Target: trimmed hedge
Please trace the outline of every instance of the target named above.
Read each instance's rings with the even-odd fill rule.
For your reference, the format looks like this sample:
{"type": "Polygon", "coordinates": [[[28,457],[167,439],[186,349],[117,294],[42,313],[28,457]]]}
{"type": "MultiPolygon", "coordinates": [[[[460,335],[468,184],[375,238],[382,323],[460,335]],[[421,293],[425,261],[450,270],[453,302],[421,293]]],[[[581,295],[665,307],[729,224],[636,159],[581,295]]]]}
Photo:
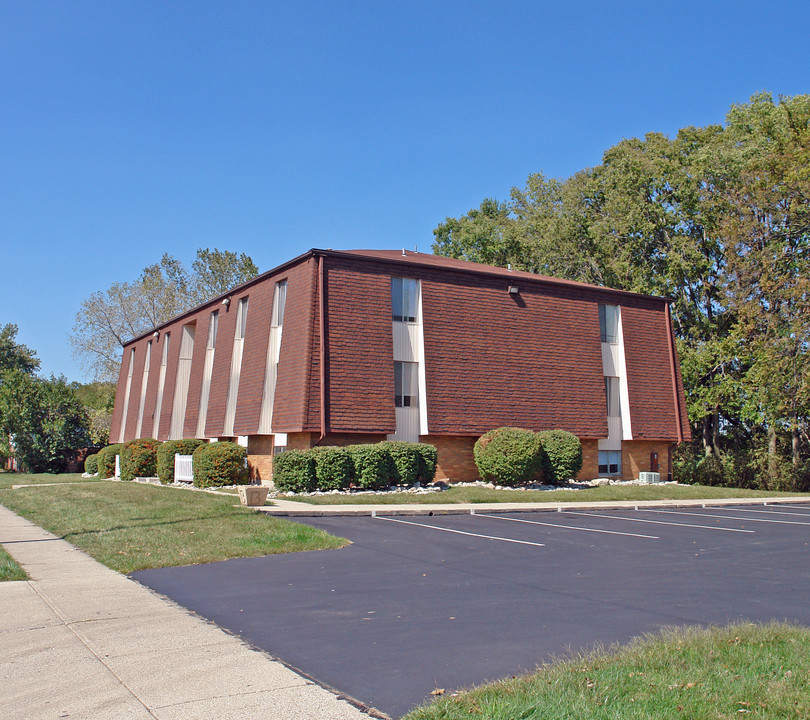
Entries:
{"type": "Polygon", "coordinates": [[[400,441],[386,441],[378,444],[391,455],[394,467],[394,485],[412,486],[418,480],[421,458],[415,443],[400,441]]]}
{"type": "Polygon", "coordinates": [[[277,490],[285,492],[308,492],[316,488],[316,477],[315,454],[310,451],[298,450],[293,449],[276,454],[273,458],[273,480],[277,490]]]}
{"type": "Polygon", "coordinates": [[[415,448],[420,457],[419,467],[417,479],[423,487],[434,482],[438,463],[437,464],[438,453],[437,448],[432,445],[424,443],[413,443],[415,448]]]}
{"type": "Polygon", "coordinates": [[[200,446],[207,443],[207,440],[193,439],[172,440],[162,443],[157,450],[156,474],[162,484],[172,484],[174,481],[174,458],[175,454],[188,455],[193,455],[194,451],[200,446]]]}
{"type": "Polygon", "coordinates": [[[384,489],[395,483],[397,470],[392,456],[385,448],[383,443],[371,444],[352,445],[345,448],[352,458],[354,469],[355,482],[359,487],[369,490],[377,490],[384,489]]]}
{"type": "MultiPolygon", "coordinates": [[[[348,488],[352,482],[355,474],[353,461],[351,455],[345,448],[333,446],[322,446],[313,448],[310,452],[314,455],[315,471],[315,484],[313,489],[327,490],[348,488]]],[[[287,453],[281,453],[282,457],[287,453]]]]}
{"type": "Polygon", "coordinates": [[[196,448],[193,453],[193,463],[194,485],[199,488],[249,484],[248,469],[246,464],[247,450],[236,443],[224,441],[223,442],[205,443],[196,448]]]}
{"type": "Polygon", "coordinates": [[[114,476],[115,468],[115,456],[119,455],[123,446],[120,444],[112,444],[100,450],[97,456],[97,463],[98,473],[100,478],[110,478],[114,476]]]}
{"type": "Polygon", "coordinates": [[[558,429],[538,432],[547,459],[544,469],[544,480],[550,484],[562,484],[571,480],[575,479],[582,467],[583,459],[581,442],[577,436],[569,432],[558,429]]]}
{"type": "Polygon", "coordinates": [[[120,460],[121,480],[130,481],[137,477],[156,477],[156,457],[157,449],[161,443],[157,439],[147,438],[139,438],[124,443],[120,453],[120,460]]]}
{"type": "Polygon", "coordinates": [[[490,431],[478,439],[474,446],[474,460],[482,478],[503,485],[512,486],[540,480],[547,460],[539,435],[531,430],[509,427],[501,427],[490,431]]]}
{"type": "Polygon", "coordinates": [[[98,453],[88,455],[85,459],[84,465],[85,473],[92,475],[96,474],[98,471],[98,453]]]}

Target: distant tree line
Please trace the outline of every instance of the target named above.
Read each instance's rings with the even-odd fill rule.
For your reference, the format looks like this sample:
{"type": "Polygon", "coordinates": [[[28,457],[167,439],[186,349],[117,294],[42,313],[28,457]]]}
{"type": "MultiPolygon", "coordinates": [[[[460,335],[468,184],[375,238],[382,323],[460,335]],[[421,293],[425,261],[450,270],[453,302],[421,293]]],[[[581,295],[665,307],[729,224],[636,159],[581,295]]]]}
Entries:
{"type": "Polygon", "coordinates": [[[658,133],[623,140],[605,152],[601,164],[561,180],[534,174],[504,202],[489,198],[460,218],[448,218],[435,229],[435,253],[617,288],[672,297],[672,312],[694,441],[678,450],[678,472],[702,482],[810,490],[810,94],[777,99],[764,92],[730,109],[723,125],[682,128],[673,139],[658,133]]]}
{"type": "Polygon", "coordinates": [[[195,259],[189,271],[182,262],[166,253],[159,262],[146,266],[137,279],[131,282],[115,282],[108,289],[94,292],[81,303],[70,339],[75,356],[96,381],[113,383],[117,380],[124,343],[186,311],[255,277],[259,271],[252,259],[243,253],[202,248],[197,250],[195,259]]]}

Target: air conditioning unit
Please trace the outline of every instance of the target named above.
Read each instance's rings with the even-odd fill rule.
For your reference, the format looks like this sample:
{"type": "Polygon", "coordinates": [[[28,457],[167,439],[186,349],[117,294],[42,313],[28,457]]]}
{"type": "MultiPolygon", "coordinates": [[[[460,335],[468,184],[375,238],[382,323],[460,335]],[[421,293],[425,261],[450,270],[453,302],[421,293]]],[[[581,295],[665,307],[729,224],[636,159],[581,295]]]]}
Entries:
{"type": "Polygon", "coordinates": [[[643,483],[648,483],[653,484],[661,482],[660,473],[656,472],[639,472],[639,481],[643,483]]]}

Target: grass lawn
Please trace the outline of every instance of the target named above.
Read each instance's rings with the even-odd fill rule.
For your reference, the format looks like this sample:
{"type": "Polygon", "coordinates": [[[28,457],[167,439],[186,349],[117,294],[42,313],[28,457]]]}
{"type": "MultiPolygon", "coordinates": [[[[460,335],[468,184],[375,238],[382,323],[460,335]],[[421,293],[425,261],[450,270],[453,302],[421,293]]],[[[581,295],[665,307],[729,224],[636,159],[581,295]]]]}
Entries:
{"type": "Polygon", "coordinates": [[[27,574],[5,550],[1,545],[0,547],[0,581],[9,581],[24,580],[28,579],[27,574]]]}
{"type": "Polygon", "coordinates": [[[77,473],[73,474],[51,474],[47,473],[33,474],[25,474],[9,472],[2,472],[0,475],[0,490],[13,487],[11,485],[34,484],[65,483],[88,482],[101,482],[97,477],[89,478],[83,478],[81,474],[77,473]]]}
{"type": "Polygon", "coordinates": [[[452,487],[440,493],[412,494],[408,493],[372,494],[305,496],[280,496],[279,499],[290,500],[319,505],[334,504],[402,504],[406,503],[429,504],[481,503],[500,502],[585,502],[630,500],[699,499],[796,496],[795,493],[693,485],[689,486],[665,484],[653,485],[602,486],[578,490],[498,490],[481,487],[452,487]]]}
{"type": "Polygon", "coordinates": [[[670,629],[609,651],[601,651],[550,664],[529,675],[501,681],[440,699],[407,715],[405,720],[508,720],[543,718],[589,720],[668,720],[676,717],[691,720],[712,720],[738,718],[810,718],[810,628],[773,623],[764,625],[736,624],[720,629],[670,629]]]}
{"type": "MultiPolygon", "coordinates": [[[[348,542],[302,524],[267,516],[233,504],[239,501],[233,497],[137,483],[115,482],[90,482],[67,484],[81,476],[62,475],[60,485],[11,490],[9,482],[0,492],[0,503],[83,550],[107,566],[124,573],[147,568],[203,563],[231,558],[340,547],[348,542]]],[[[13,484],[27,484],[35,476],[17,474],[13,484]]]]}

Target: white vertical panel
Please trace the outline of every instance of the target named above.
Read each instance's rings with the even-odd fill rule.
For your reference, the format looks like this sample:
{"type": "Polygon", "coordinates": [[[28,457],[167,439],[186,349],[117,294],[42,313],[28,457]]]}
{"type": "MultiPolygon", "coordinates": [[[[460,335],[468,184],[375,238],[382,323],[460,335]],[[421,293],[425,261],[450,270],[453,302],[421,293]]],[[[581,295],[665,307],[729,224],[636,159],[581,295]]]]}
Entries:
{"type": "Polygon", "coordinates": [[[156,439],[159,433],[159,429],[165,384],[165,379],[168,360],[170,333],[165,333],[164,337],[160,368],[155,410],[154,415],[152,434],[156,439]]]}
{"type": "Polygon", "coordinates": [[[225,424],[223,432],[225,436],[232,437],[234,424],[242,360],[244,339],[247,317],[247,297],[239,301],[237,312],[236,328],[234,339],[228,393],[226,405],[225,424]]]}
{"type": "Polygon", "coordinates": [[[169,439],[174,440],[183,439],[184,424],[188,393],[195,331],[195,325],[189,324],[182,327],[181,345],[178,362],[169,439]]]}
{"type": "Polygon", "coordinates": [[[197,438],[205,438],[205,428],[207,417],[207,412],[209,401],[212,371],[215,354],[215,350],[219,310],[214,310],[210,315],[209,322],[208,337],[205,356],[202,380],[200,400],[196,432],[197,438]]]}
{"type": "MultiPolygon", "coordinates": [[[[607,311],[608,316],[615,318],[616,333],[615,342],[601,344],[604,376],[619,377],[619,399],[621,422],[618,429],[614,426],[614,431],[618,431],[618,438],[625,440],[633,440],[632,433],[629,400],[621,310],[620,306],[605,306],[614,309],[607,311]]],[[[600,449],[620,449],[614,447],[604,448],[599,444],[600,449]]],[[[610,437],[610,445],[615,444],[614,438],[610,437]]]]}
{"type": "MultiPolygon", "coordinates": [[[[415,321],[392,321],[393,359],[396,363],[409,363],[413,365],[412,375],[408,377],[408,384],[411,389],[416,386],[417,407],[395,407],[396,431],[388,435],[388,439],[418,442],[420,434],[428,434],[425,371],[424,340],[422,317],[421,281],[411,281],[402,278],[402,285],[406,290],[402,302],[405,314],[415,317],[415,321]]],[[[393,278],[392,289],[398,278],[393,278]]]]}
{"type": "Polygon", "coordinates": [[[271,325],[268,342],[268,350],[266,360],[265,379],[263,387],[262,401],[258,433],[263,434],[270,434],[272,430],[272,422],[277,373],[283,330],[283,319],[286,303],[287,280],[275,283],[271,325]]]}
{"type": "Polygon", "coordinates": [[[124,396],[123,409],[118,443],[124,442],[126,430],[126,422],[130,397],[131,386],[134,367],[135,348],[130,351],[129,364],[124,396]]]}
{"type": "Polygon", "coordinates": [[[136,439],[141,437],[143,416],[145,400],[150,368],[152,345],[152,340],[148,340],[147,344],[141,388],[139,406],[135,435],[136,439]]]}

